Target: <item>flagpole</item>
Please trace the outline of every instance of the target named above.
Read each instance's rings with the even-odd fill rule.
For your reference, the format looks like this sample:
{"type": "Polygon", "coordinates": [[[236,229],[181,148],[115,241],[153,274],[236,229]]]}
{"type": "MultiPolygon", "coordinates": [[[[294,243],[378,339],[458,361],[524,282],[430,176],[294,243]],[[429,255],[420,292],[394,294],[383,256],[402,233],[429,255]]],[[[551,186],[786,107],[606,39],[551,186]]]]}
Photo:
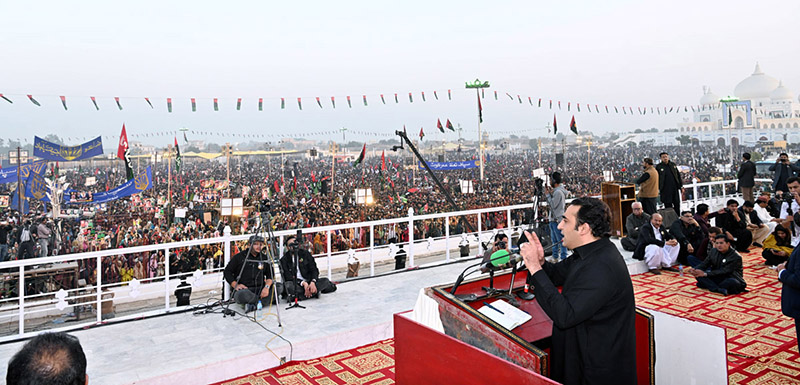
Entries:
{"type": "Polygon", "coordinates": [[[479,154],[480,170],[480,177],[482,183],[484,180],[484,155],[483,157],[484,150],[483,146],[481,125],[482,121],[482,108],[480,102],[480,90],[483,88],[489,88],[490,86],[488,81],[482,82],[477,79],[472,83],[466,82],[466,88],[476,88],[476,95],[478,99],[478,110],[479,114],[478,125],[478,143],[479,147],[478,150],[479,154]]]}
{"type": "MultiPolygon", "coordinates": [[[[22,200],[21,177],[21,149],[18,145],[17,150],[17,185],[18,211],[21,219],[23,215],[22,204],[22,200]]],[[[20,224],[22,221],[20,218],[20,224]]]]}

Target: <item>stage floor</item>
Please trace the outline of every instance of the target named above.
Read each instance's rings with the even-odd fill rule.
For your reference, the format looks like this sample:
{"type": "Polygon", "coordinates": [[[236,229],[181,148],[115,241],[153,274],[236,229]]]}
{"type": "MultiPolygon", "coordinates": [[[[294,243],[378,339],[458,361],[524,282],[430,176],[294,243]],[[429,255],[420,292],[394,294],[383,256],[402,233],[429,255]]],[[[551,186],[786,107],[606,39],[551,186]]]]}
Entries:
{"type": "MultiPolygon", "coordinates": [[[[277,366],[281,357],[289,358],[289,345],[250,321],[242,318],[223,318],[221,314],[194,315],[188,312],[110,325],[73,332],[80,340],[87,355],[89,376],[92,383],[113,384],[139,384],[206,383],[222,381],[277,366]]],[[[281,304],[282,330],[277,325],[276,316],[259,317],[263,326],[291,341],[294,346],[293,360],[307,360],[392,338],[392,314],[413,308],[420,290],[425,287],[452,282],[467,265],[466,260],[462,262],[342,283],[338,287],[338,291],[304,303],[309,308],[285,310],[285,304],[281,304]]],[[[0,345],[0,374],[4,379],[9,358],[22,346],[23,342],[0,345]]],[[[643,263],[630,259],[631,253],[623,252],[632,274],[642,273],[643,263]]]]}

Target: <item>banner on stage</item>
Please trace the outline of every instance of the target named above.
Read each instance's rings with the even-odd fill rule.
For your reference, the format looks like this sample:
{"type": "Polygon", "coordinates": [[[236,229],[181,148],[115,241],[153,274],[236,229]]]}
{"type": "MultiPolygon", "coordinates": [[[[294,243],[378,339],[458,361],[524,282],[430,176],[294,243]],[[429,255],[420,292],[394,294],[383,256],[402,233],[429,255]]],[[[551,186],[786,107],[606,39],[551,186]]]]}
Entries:
{"type": "MultiPolygon", "coordinates": [[[[30,163],[24,164],[20,166],[21,178],[24,182],[32,174],[43,175],[47,168],[47,161],[37,161],[30,163]]],[[[17,182],[17,165],[0,169],[0,184],[11,183],[17,182]]]]}
{"type": "Polygon", "coordinates": [[[98,137],[90,141],[77,146],[65,146],[50,142],[36,136],[34,143],[34,156],[51,161],[75,161],[89,158],[103,154],[102,137],[98,137]]]}
{"type": "MultiPolygon", "coordinates": [[[[428,166],[433,170],[440,170],[444,171],[451,170],[458,170],[469,169],[479,167],[480,163],[478,160],[472,160],[470,161],[448,162],[428,162],[428,166]]],[[[422,166],[421,162],[419,166],[422,166]]]]}

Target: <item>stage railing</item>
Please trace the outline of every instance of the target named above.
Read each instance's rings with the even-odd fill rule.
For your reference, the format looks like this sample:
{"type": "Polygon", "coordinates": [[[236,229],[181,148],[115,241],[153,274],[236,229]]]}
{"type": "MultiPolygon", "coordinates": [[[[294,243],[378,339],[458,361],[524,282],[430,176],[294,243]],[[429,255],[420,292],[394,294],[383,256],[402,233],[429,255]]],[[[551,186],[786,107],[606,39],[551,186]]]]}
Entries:
{"type": "MultiPolygon", "coordinates": [[[[194,246],[218,245],[222,251],[224,264],[229,263],[234,243],[247,240],[251,234],[231,235],[231,228],[226,228],[222,237],[150,245],[4,262],[0,263],[2,297],[0,301],[0,342],[26,338],[43,331],[69,330],[181,311],[219,297],[230,298],[230,286],[223,283],[222,272],[225,266],[189,272],[170,272],[171,268],[184,251],[194,246]],[[104,267],[122,260],[121,256],[161,258],[163,252],[162,273],[154,274],[147,268],[147,278],[122,282],[104,282],[104,267]],[[193,300],[190,306],[177,306],[173,293],[183,278],[193,287],[193,300]]],[[[450,263],[463,258],[451,254],[466,242],[478,250],[469,253],[471,259],[483,252],[481,242],[489,242],[498,229],[518,235],[524,218],[531,218],[523,211],[532,209],[532,203],[518,205],[419,215],[409,208],[407,217],[307,228],[302,229],[303,234],[325,233],[326,251],[315,256],[321,274],[333,280],[344,280],[348,262],[354,257],[369,260],[369,276],[377,276],[394,269],[395,246],[376,244],[375,231],[380,226],[396,228],[399,241],[401,223],[408,228],[408,241],[397,243],[406,246],[407,260],[406,270],[421,266],[450,263]],[[334,252],[331,239],[338,233],[362,228],[369,229],[368,247],[334,252]],[[418,224],[441,221],[444,233],[439,237],[415,238],[414,230],[418,224]],[[450,218],[475,217],[477,232],[456,234],[450,223],[450,218]],[[504,219],[488,230],[483,221],[490,214],[504,219]]],[[[737,196],[725,187],[737,185],[735,179],[686,185],[693,193],[692,205],[737,196]]],[[[285,237],[296,234],[296,230],[281,230],[274,233],[279,245],[279,255],[283,255],[285,237]]],[[[762,183],[771,180],[759,179],[762,183]]]]}

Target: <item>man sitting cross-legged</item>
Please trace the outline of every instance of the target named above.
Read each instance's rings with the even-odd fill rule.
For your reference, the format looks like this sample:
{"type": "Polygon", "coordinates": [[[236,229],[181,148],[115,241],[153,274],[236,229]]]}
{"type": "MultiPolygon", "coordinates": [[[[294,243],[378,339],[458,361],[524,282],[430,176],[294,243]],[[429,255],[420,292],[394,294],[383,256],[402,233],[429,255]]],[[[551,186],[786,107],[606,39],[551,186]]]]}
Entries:
{"type": "Polygon", "coordinates": [[[737,294],[745,291],[747,285],[743,278],[743,267],[742,258],[735,249],[731,247],[731,241],[728,236],[724,234],[719,234],[714,239],[714,249],[712,249],[706,259],[695,268],[688,269],[688,273],[696,278],[698,287],[725,295],[733,294],[737,294]]]}
{"type": "Polygon", "coordinates": [[[659,213],[654,213],[649,224],[646,224],[641,227],[636,250],[633,255],[633,259],[644,260],[647,264],[650,272],[654,274],[661,274],[658,268],[671,271],[679,271],[672,266],[677,259],[680,250],[680,246],[677,240],[673,239],[662,225],[662,217],[659,213]]]}

